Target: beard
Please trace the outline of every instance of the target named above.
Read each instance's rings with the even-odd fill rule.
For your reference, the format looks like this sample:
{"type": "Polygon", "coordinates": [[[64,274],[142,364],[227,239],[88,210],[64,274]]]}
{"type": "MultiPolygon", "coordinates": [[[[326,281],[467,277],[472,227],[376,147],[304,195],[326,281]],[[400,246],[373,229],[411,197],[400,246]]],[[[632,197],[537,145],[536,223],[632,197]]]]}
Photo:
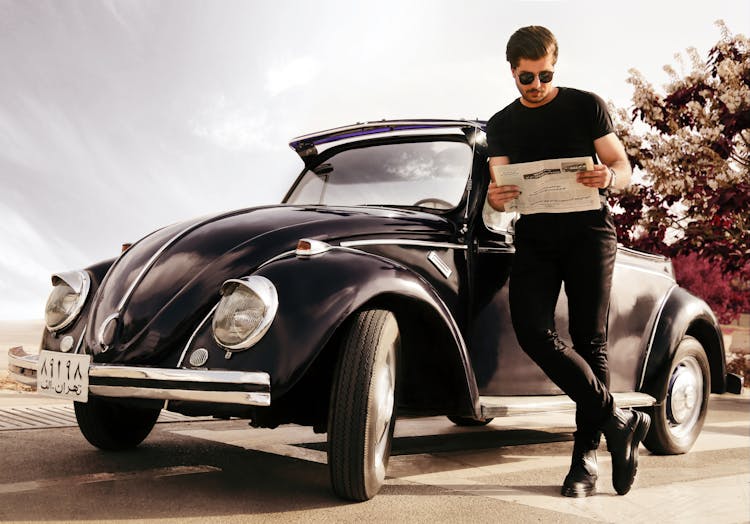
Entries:
{"type": "Polygon", "coordinates": [[[527,89],[521,91],[521,95],[523,99],[531,104],[536,105],[542,104],[545,100],[549,99],[550,95],[553,93],[554,89],[546,86],[542,88],[527,89]]]}

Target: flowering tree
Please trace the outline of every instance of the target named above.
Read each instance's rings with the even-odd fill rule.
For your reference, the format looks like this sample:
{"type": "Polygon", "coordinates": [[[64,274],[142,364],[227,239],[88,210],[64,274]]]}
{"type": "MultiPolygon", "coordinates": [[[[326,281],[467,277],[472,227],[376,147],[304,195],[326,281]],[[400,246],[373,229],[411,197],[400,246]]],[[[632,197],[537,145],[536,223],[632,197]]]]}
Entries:
{"type": "MultiPolygon", "coordinates": [[[[662,95],[636,70],[630,70],[629,82],[634,86],[633,110],[614,109],[616,131],[623,141],[632,164],[640,169],[643,179],[612,199],[618,214],[618,236],[627,246],[672,256],[677,276],[683,285],[709,302],[724,323],[750,309],[750,41],[745,35],[732,35],[723,22],[718,21],[722,37],[709,53],[708,60],[702,60],[695,49],[688,49],[689,70],[680,75],[671,66],[664,66],[671,79],[662,95]],[[709,289],[721,289],[722,293],[708,293],[709,289]]],[[[680,55],[682,70],[686,68],[680,55]]]]}

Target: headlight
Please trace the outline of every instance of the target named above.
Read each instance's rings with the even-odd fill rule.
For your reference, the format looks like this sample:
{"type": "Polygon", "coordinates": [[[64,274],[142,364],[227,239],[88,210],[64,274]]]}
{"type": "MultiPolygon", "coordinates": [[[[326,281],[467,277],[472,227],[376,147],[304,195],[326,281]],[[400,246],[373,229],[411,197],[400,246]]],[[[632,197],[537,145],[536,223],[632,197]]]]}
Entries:
{"type": "Polygon", "coordinates": [[[47,301],[45,309],[45,321],[47,328],[51,331],[60,331],[72,323],[78,316],[84,304],[90,288],[90,276],[84,271],[74,271],[76,272],[60,273],[52,276],[53,289],[47,301]]]}
{"type": "Polygon", "coordinates": [[[275,288],[271,281],[264,277],[255,275],[241,279],[235,279],[227,280],[222,286],[221,291],[222,297],[214,313],[212,323],[213,334],[216,341],[224,347],[230,350],[241,350],[249,348],[262,338],[270,326],[278,308],[278,296],[275,288]]]}

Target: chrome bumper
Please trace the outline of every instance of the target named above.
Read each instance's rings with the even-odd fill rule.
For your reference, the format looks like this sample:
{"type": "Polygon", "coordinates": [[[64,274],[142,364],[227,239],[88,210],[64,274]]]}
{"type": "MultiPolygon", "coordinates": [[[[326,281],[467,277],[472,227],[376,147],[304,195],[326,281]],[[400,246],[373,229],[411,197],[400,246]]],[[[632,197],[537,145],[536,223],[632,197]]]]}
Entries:
{"type": "MultiPolygon", "coordinates": [[[[155,368],[99,364],[91,363],[89,370],[89,393],[96,396],[109,397],[191,401],[259,406],[270,406],[270,375],[263,372],[222,371],[155,368]]],[[[10,379],[36,388],[38,356],[26,353],[21,347],[14,347],[8,351],[8,368],[10,379]]]]}

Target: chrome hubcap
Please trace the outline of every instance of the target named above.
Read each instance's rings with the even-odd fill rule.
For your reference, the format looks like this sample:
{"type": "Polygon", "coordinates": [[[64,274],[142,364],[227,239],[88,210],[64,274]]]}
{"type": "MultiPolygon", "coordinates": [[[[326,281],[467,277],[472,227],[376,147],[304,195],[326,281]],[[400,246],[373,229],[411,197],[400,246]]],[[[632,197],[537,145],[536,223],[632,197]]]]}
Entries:
{"type": "Polygon", "coordinates": [[[396,343],[390,343],[376,366],[372,380],[372,425],[373,459],[376,475],[381,481],[385,479],[386,467],[388,458],[387,451],[392,416],[394,411],[395,399],[396,353],[396,343]]]}
{"type": "Polygon", "coordinates": [[[678,437],[689,433],[699,418],[702,406],[704,384],[700,365],[694,357],[686,357],[676,366],[671,376],[667,398],[667,414],[670,424],[670,431],[678,437]]]}

